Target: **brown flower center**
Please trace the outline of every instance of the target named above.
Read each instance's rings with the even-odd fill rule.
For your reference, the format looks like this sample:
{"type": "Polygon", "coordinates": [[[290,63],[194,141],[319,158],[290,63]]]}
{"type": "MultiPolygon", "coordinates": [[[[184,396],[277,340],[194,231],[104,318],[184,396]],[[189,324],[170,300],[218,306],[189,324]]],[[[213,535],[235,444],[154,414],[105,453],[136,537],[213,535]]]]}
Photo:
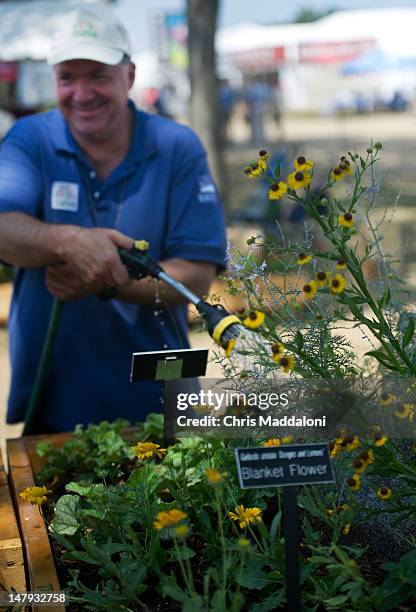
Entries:
{"type": "Polygon", "coordinates": [[[308,284],[306,284],[305,286],[304,284],[303,291],[306,293],[308,293],[312,291],[312,286],[308,284]]]}
{"type": "Polygon", "coordinates": [[[352,214],[350,213],[345,213],[344,216],[345,221],[351,221],[352,219],[352,214]]]}
{"type": "Polygon", "coordinates": [[[340,286],[340,283],[338,279],[333,279],[331,283],[332,285],[332,287],[337,288],[340,286]]]}
{"type": "Polygon", "coordinates": [[[281,364],[284,368],[285,367],[289,365],[289,361],[287,357],[282,357],[280,360],[280,366],[281,364]]]}
{"type": "Polygon", "coordinates": [[[272,191],[278,191],[279,189],[279,184],[277,183],[273,183],[270,188],[271,188],[272,191]]]}
{"type": "Polygon", "coordinates": [[[279,353],[281,350],[281,345],[278,343],[273,343],[271,347],[272,353],[279,353]]]}
{"type": "Polygon", "coordinates": [[[337,263],[339,265],[345,265],[345,260],[338,260],[337,263]]]}
{"type": "Polygon", "coordinates": [[[363,461],[359,459],[355,459],[353,462],[353,465],[354,467],[359,469],[360,468],[364,465],[363,461]]]}
{"type": "Polygon", "coordinates": [[[256,320],[257,318],[257,313],[255,311],[251,311],[249,315],[249,318],[252,320],[256,320]]]}
{"type": "Polygon", "coordinates": [[[388,494],[388,489],[386,487],[382,487],[380,490],[381,495],[385,496],[386,495],[388,494]]]}
{"type": "Polygon", "coordinates": [[[297,159],[297,163],[300,165],[302,165],[306,163],[306,158],[303,156],[299,156],[297,159]]]}
{"type": "Polygon", "coordinates": [[[317,275],[318,280],[322,281],[326,279],[326,275],[325,272],[318,272],[317,275]]]}
{"type": "Polygon", "coordinates": [[[347,482],[348,486],[352,487],[356,485],[356,479],[355,479],[351,477],[347,480],[347,482]]]}
{"type": "Polygon", "coordinates": [[[266,156],[267,155],[267,151],[263,149],[259,151],[259,156],[262,157],[266,156]]]}
{"type": "Polygon", "coordinates": [[[304,178],[304,174],[301,172],[296,172],[294,177],[296,181],[301,182],[304,178]]]}
{"type": "Polygon", "coordinates": [[[334,175],[338,176],[338,174],[339,176],[342,172],[341,168],[337,166],[333,170],[334,175]]]}

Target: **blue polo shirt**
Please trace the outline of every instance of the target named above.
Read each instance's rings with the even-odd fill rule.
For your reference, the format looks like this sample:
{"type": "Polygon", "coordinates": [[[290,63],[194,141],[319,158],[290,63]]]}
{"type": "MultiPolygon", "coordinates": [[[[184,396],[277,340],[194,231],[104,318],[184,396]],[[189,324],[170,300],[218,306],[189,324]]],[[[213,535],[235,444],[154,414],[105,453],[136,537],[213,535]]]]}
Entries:
{"type": "MultiPolygon", "coordinates": [[[[212,263],[222,270],[225,265],[226,241],[220,201],[207,164],[206,153],[192,129],[138,110],[129,102],[135,113],[135,126],[129,154],[105,181],[100,181],[91,165],[76,144],[60,111],[56,110],[19,120],[5,137],[0,150],[0,212],[22,212],[50,223],[114,228],[127,235],[150,242],[150,254],[158,261],[174,257],[212,263]]],[[[145,307],[116,300],[104,302],[92,296],[65,304],[45,387],[41,417],[43,423],[57,430],[70,430],[78,423],[96,422],[124,417],[133,422],[144,418],[148,412],[161,410],[163,390],[160,383],[129,383],[132,352],[188,347],[186,305],[172,306],[163,311],[155,301],[155,307],[145,307]]],[[[16,273],[9,323],[12,375],[7,422],[14,423],[23,420],[44,341],[53,299],[45,287],[45,268],[19,268],[16,273]]]]}

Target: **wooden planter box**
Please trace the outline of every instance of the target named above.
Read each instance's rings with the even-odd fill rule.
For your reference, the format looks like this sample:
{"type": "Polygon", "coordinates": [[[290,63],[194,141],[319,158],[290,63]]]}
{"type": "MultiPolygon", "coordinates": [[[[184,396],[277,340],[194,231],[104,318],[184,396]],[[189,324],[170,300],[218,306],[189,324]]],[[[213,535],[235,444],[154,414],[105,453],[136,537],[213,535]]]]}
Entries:
{"type": "Polygon", "coordinates": [[[4,589],[8,591],[14,590],[22,592],[26,592],[26,584],[23,555],[21,539],[12,500],[10,493],[8,479],[2,462],[1,451],[0,454],[0,590],[4,589]]]}
{"type": "MultiPolygon", "coordinates": [[[[43,461],[36,453],[36,447],[39,442],[50,439],[55,447],[60,447],[71,437],[71,433],[48,435],[32,436],[7,440],[7,451],[11,492],[16,506],[27,569],[28,591],[40,590],[54,592],[62,591],[57,575],[46,526],[37,506],[25,501],[20,498],[19,493],[27,487],[36,486],[35,475],[43,465],[43,461]]],[[[48,606],[48,611],[65,612],[65,606],[61,604],[48,606]]],[[[37,612],[44,612],[44,607],[33,606],[32,611],[37,612]]],[[[26,590],[23,586],[20,590],[26,590]]]]}

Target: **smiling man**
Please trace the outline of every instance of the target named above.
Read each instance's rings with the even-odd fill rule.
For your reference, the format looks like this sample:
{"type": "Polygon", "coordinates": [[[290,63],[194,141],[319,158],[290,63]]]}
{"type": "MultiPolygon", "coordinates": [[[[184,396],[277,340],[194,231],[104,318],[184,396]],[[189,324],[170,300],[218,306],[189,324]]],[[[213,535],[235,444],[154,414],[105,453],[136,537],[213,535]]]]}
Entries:
{"type": "Polygon", "coordinates": [[[54,66],[58,109],[19,120],[5,138],[0,149],[0,259],[16,267],[13,297],[9,321],[12,374],[8,416],[10,424],[23,420],[30,397],[54,297],[66,301],[47,378],[37,431],[71,430],[73,425],[123,417],[135,422],[150,412],[160,410],[163,403],[160,383],[129,383],[131,352],[187,347],[187,307],[182,298],[168,287],[150,280],[132,281],[121,262],[116,247],[131,248],[134,239],[146,239],[150,245],[150,254],[162,264],[167,272],[201,295],[207,291],[216,271],[224,268],[226,240],[220,201],[209,170],[204,149],[196,135],[189,128],[138,110],[128,98],[136,70],[130,59],[130,45],[125,30],[110,13],[85,9],[69,16],[64,29],[57,34],[48,62],[54,66]]]}

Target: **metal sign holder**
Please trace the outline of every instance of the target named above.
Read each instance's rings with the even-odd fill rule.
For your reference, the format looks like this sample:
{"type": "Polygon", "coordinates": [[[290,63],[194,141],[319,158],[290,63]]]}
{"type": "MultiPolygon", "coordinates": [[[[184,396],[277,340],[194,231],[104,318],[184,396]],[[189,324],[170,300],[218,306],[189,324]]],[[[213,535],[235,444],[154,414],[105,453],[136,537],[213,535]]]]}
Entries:
{"type": "Polygon", "coordinates": [[[205,376],[209,349],[179,349],[133,353],[130,378],[131,382],[151,380],[164,382],[165,407],[164,412],[164,427],[165,445],[172,445],[175,441],[175,431],[176,405],[178,393],[198,393],[199,387],[198,377],[205,376]]]}

